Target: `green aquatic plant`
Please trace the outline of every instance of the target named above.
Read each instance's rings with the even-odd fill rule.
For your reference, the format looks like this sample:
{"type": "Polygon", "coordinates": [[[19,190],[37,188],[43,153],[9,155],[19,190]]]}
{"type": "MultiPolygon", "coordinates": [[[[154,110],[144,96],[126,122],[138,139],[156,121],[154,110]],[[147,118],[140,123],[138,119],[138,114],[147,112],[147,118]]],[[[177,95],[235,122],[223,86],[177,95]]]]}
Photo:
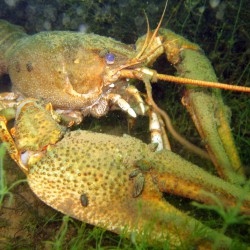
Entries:
{"type": "Polygon", "coordinates": [[[54,241],[50,241],[44,242],[52,246],[52,249],[58,250],[62,250],[65,243],[65,237],[67,233],[69,225],[69,222],[73,220],[68,216],[63,216],[62,222],[61,226],[56,235],[54,241]]]}
{"type": "MultiPolygon", "coordinates": [[[[190,203],[198,208],[206,210],[210,210],[218,214],[222,219],[222,226],[220,230],[221,233],[224,234],[228,231],[229,227],[233,225],[245,224],[249,224],[250,216],[241,214],[240,209],[245,199],[249,193],[250,189],[250,181],[246,182],[246,183],[243,188],[244,192],[241,195],[237,201],[235,206],[226,208],[223,205],[220,199],[218,199],[215,195],[211,193],[205,192],[203,193],[212,199],[216,205],[210,205],[202,204],[195,202],[190,203]]],[[[215,241],[214,248],[215,249],[217,249],[220,240],[219,238],[215,241]]],[[[237,238],[233,243],[233,244],[237,244],[237,238]]],[[[241,247],[240,245],[237,247],[241,247]]],[[[240,249],[242,248],[238,248],[236,249],[240,249]]]]}
{"type": "MultiPolygon", "coordinates": [[[[197,13],[197,6],[199,6],[200,2],[200,0],[194,0],[196,1],[191,0],[187,0],[185,1],[184,2],[184,6],[186,10],[187,14],[181,28],[181,33],[183,33],[183,32],[186,27],[188,20],[189,20],[192,13],[197,13]]],[[[200,25],[200,17],[199,19],[199,23],[200,25]]],[[[197,25],[197,29],[199,26],[199,25],[197,25]]]]}
{"type": "Polygon", "coordinates": [[[13,195],[11,192],[12,189],[21,183],[23,183],[27,181],[25,180],[18,180],[10,185],[11,186],[8,186],[5,173],[4,166],[4,159],[6,152],[6,144],[2,143],[0,146],[0,207],[1,207],[6,196],[10,197],[9,198],[8,203],[9,205],[11,203],[13,199],[13,195]]]}
{"type": "Polygon", "coordinates": [[[215,195],[211,193],[205,192],[203,193],[208,196],[214,201],[216,205],[212,205],[200,204],[196,202],[192,202],[193,205],[201,209],[213,210],[215,212],[222,217],[223,221],[223,226],[221,230],[223,234],[227,231],[228,227],[234,224],[242,224],[246,223],[249,218],[250,220],[250,216],[246,215],[242,215],[240,211],[240,207],[242,206],[244,200],[249,193],[250,187],[250,181],[248,181],[244,186],[243,190],[244,190],[240,197],[236,202],[236,206],[232,207],[225,208],[225,207],[221,201],[215,195]]]}
{"type": "Polygon", "coordinates": [[[236,31],[237,29],[240,16],[239,16],[242,9],[242,0],[240,0],[239,3],[237,12],[236,17],[234,22],[232,31],[231,36],[228,42],[228,43],[230,47],[231,50],[235,42],[236,37],[235,39],[236,31]]]}

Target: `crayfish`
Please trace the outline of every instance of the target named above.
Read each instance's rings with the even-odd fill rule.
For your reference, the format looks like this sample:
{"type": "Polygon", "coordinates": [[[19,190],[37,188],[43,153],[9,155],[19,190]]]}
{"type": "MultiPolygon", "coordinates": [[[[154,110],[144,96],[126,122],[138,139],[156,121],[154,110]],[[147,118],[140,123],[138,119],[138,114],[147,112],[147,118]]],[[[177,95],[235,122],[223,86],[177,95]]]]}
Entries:
{"type": "MultiPolygon", "coordinates": [[[[245,177],[230,129],[227,109],[217,88],[239,91],[250,92],[250,88],[218,83],[212,67],[199,46],[168,30],[160,28],[165,11],[156,29],[151,31],[148,22],[148,33],[138,40],[134,46],[124,44],[113,39],[93,34],[86,34],[64,31],[42,32],[31,36],[26,34],[23,29],[4,21],[0,21],[0,74],[10,74],[13,93],[1,93],[1,139],[9,144],[8,152],[27,176],[30,187],[39,198],[52,207],[77,219],[120,233],[127,230],[127,235],[135,231],[145,236],[147,224],[154,224],[148,241],[161,241],[169,237],[171,245],[180,245],[182,240],[192,236],[191,230],[198,225],[207,232],[193,243],[199,246],[210,246],[218,234],[190,217],[186,216],[162,199],[162,192],[169,192],[210,204],[214,201],[205,192],[212,192],[219,196],[224,206],[234,207],[242,192],[240,185],[245,182],[245,177]],[[84,131],[67,132],[59,123],[69,127],[82,121],[83,117],[89,116],[100,117],[117,108],[122,110],[135,119],[139,115],[149,115],[152,144],[149,146],[134,138],[128,137],[116,137],[84,131]],[[174,129],[166,112],[158,107],[152,97],[151,84],[160,80],[188,84],[181,103],[187,108],[205,144],[207,151],[199,148],[185,139],[174,129]],[[221,179],[211,175],[171,153],[171,147],[165,130],[165,126],[175,139],[194,152],[213,162],[221,179]],[[161,74],[150,68],[163,53],[168,60],[177,70],[179,77],[161,74]],[[144,83],[146,91],[143,95],[133,84],[133,79],[138,79],[144,83]],[[15,128],[9,132],[6,126],[7,120],[15,119],[15,128]],[[175,228],[183,228],[179,233],[175,228]]],[[[249,213],[249,196],[240,208],[242,212],[249,213]]],[[[222,238],[221,247],[230,246],[231,239],[218,235],[222,238]]]]}

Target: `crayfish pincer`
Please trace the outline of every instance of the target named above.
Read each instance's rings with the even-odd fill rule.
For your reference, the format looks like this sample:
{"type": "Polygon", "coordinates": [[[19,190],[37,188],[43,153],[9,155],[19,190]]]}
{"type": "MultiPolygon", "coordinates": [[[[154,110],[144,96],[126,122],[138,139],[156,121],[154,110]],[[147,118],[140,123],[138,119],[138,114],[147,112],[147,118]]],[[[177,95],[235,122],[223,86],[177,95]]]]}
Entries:
{"type": "Polygon", "coordinates": [[[169,133],[184,146],[203,157],[213,162],[220,177],[233,183],[241,184],[245,182],[244,170],[241,164],[234,142],[229,124],[228,109],[224,104],[220,93],[214,89],[210,91],[203,87],[225,88],[230,90],[243,91],[249,91],[250,88],[217,83],[217,79],[210,63],[204,55],[199,46],[168,30],[160,28],[164,12],[156,30],[151,32],[148,25],[148,33],[137,41],[135,47],[127,45],[113,39],[93,34],[84,34],[75,32],[61,31],[42,32],[29,36],[18,26],[0,20],[0,74],[9,74],[11,80],[13,93],[1,93],[0,97],[3,107],[14,105],[22,98],[37,98],[52,104],[54,109],[61,115],[69,126],[75,123],[80,123],[83,117],[89,115],[100,117],[106,114],[110,110],[119,108],[134,118],[145,114],[149,116],[150,123],[151,141],[158,144],[158,151],[164,148],[172,149],[165,131],[165,124],[169,133]],[[151,83],[161,80],[189,84],[193,86],[187,87],[182,102],[188,110],[205,144],[207,152],[186,140],[174,129],[165,111],[159,109],[152,98],[151,83]],[[161,54],[166,55],[168,61],[174,66],[181,77],[160,74],[150,68],[161,54]],[[133,78],[143,81],[146,87],[146,94],[141,94],[133,84],[133,78]],[[204,86],[198,87],[193,85],[204,86]]]}
{"type": "MultiPolygon", "coordinates": [[[[227,249],[231,244],[231,239],[211,229],[169,204],[163,197],[163,192],[176,194],[210,204],[214,204],[215,200],[210,197],[212,192],[221,202],[221,206],[234,207],[244,191],[240,188],[208,173],[197,166],[190,163],[168,150],[157,152],[152,145],[148,145],[137,139],[129,136],[120,137],[80,130],[68,132],[54,119],[54,115],[50,105],[42,106],[35,99],[26,99],[17,106],[15,125],[13,129],[15,137],[11,135],[6,126],[6,121],[5,117],[0,117],[0,136],[1,140],[8,143],[8,151],[26,175],[30,187],[37,197],[53,208],[74,218],[127,236],[135,233],[138,240],[146,239],[150,244],[161,245],[167,240],[170,247],[181,245],[184,240],[195,246],[210,249],[216,241],[216,246],[227,249]]],[[[250,199],[248,195],[242,203],[240,209],[242,213],[250,214],[250,199]]]]}

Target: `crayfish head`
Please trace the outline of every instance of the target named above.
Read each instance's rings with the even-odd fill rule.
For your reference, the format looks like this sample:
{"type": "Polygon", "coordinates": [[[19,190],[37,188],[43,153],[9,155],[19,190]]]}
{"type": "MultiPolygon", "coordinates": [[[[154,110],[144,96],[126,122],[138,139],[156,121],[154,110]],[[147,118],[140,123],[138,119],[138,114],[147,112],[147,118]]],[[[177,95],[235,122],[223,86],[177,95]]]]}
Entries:
{"type": "MultiPolygon", "coordinates": [[[[112,82],[116,81],[120,78],[134,78],[143,79],[143,77],[138,77],[135,75],[138,71],[141,72],[143,68],[151,66],[156,60],[160,55],[164,53],[164,37],[159,34],[159,30],[163,20],[165,13],[168,1],[167,0],[160,20],[155,30],[153,32],[150,28],[149,21],[146,15],[147,27],[147,34],[137,40],[136,45],[136,50],[134,56],[130,57],[127,61],[115,68],[109,71],[109,74],[107,74],[106,82],[109,84],[112,82]]],[[[112,56],[111,54],[111,58],[113,58],[112,56]]]]}
{"type": "MultiPolygon", "coordinates": [[[[107,66],[104,77],[104,86],[109,85],[117,81],[122,78],[134,78],[142,80],[143,78],[138,75],[138,72],[143,72],[145,68],[151,66],[157,59],[160,55],[164,53],[163,40],[163,36],[156,36],[152,33],[152,39],[150,39],[150,42],[145,40],[149,40],[148,35],[146,35],[138,39],[136,43],[136,50],[133,57],[126,60],[120,61],[119,65],[107,66]]],[[[150,71],[149,67],[147,71],[150,71]]]]}

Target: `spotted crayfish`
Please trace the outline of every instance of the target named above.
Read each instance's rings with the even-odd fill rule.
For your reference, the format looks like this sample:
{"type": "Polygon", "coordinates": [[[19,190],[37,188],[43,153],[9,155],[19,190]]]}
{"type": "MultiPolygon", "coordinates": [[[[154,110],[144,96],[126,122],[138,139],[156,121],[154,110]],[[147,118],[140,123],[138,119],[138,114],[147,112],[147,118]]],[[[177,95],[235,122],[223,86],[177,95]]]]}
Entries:
{"type": "Polygon", "coordinates": [[[10,154],[26,175],[30,187],[37,196],[48,205],[68,215],[81,220],[127,236],[136,233],[138,241],[145,237],[150,244],[161,244],[168,240],[170,246],[180,246],[184,240],[197,246],[210,248],[217,241],[217,247],[228,248],[231,243],[231,239],[207,227],[198,221],[175,208],[163,199],[162,193],[167,192],[210,204],[217,203],[210,194],[212,193],[221,200],[221,205],[227,208],[232,207],[241,199],[240,212],[250,214],[250,199],[241,188],[212,175],[168,150],[156,151],[156,146],[152,144],[148,145],[137,139],[126,135],[122,137],[80,130],[68,132],[58,124],[58,118],[48,103],[45,108],[33,99],[26,99],[17,106],[14,130],[11,135],[6,126],[7,120],[2,116],[0,121],[1,139],[8,143],[8,150],[10,154]],[[197,230],[203,233],[200,235],[196,235],[197,230]]]}
{"type": "MultiPolygon", "coordinates": [[[[221,237],[220,246],[229,246],[232,240],[206,227],[194,219],[182,213],[162,199],[162,192],[168,192],[211,204],[214,200],[205,192],[211,192],[217,195],[225,206],[234,206],[243,192],[239,186],[245,182],[244,172],[235,147],[227,117],[227,109],[217,88],[239,91],[250,92],[249,88],[218,83],[210,63],[197,45],[168,30],[160,28],[164,13],[155,31],[151,31],[148,24],[148,34],[138,40],[135,48],[109,38],[91,34],[84,34],[64,31],[44,32],[29,36],[19,27],[4,21],[0,21],[0,74],[9,74],[12,84],[13,93],[1,93],[1,140],[8,143],[8,151],[27,176],[29,185],[36,195],[47,204],[60,211],[73,217],[118,233],[125,230],[127,235],[137,231],[141,237],[146,234],[148,225],[153,227],[147,240],[161,242],[168,238],[171,245],[180,245],[183,239],[192,238],[192,232],[195,227],[201,227],[205,233],[192,242],[196,245],[209,247],[217,237],[221,237]],[[80,123],[83,117],[89,115],[100,117],[117,107],[134,117],[147,114],[150,120],[150,127],[152,142],[149,146],[134,138],[128,137],[117,137],[83,131],[67,132],[58,124],[59,120],[70,126],[74,123],[80,123]],[[175,82],[192,85],[187,87],[182,102],[188,109],[202,138],[206,143],[207,152],[190,143],[175,131],[167,114],[156,105],[152,97],[151,84],[159,80],[175,82]],[[212,160],[221,179],[211,175],[182,159],[170,151],[170,147],[164,126],[182,144],[203,157],[212,160]],[[167,60],[177,68],[178,77],[160,74],[149,68],[161,54],[166,54],[167,60]],[[131,79],[138,79],[144,82],[147,94],[142,95],[131,83],[131,79]],[[5,123],[15,117],[15,129],[10,134],[5,123]],[[30,97],[42,100],[43,105],[38,102],[30,97]],[[211,91],[204,87],[216,88],[211,91]]],[[[249,196],[241,205],[241,212],[249,213],[249,196]]]]}

